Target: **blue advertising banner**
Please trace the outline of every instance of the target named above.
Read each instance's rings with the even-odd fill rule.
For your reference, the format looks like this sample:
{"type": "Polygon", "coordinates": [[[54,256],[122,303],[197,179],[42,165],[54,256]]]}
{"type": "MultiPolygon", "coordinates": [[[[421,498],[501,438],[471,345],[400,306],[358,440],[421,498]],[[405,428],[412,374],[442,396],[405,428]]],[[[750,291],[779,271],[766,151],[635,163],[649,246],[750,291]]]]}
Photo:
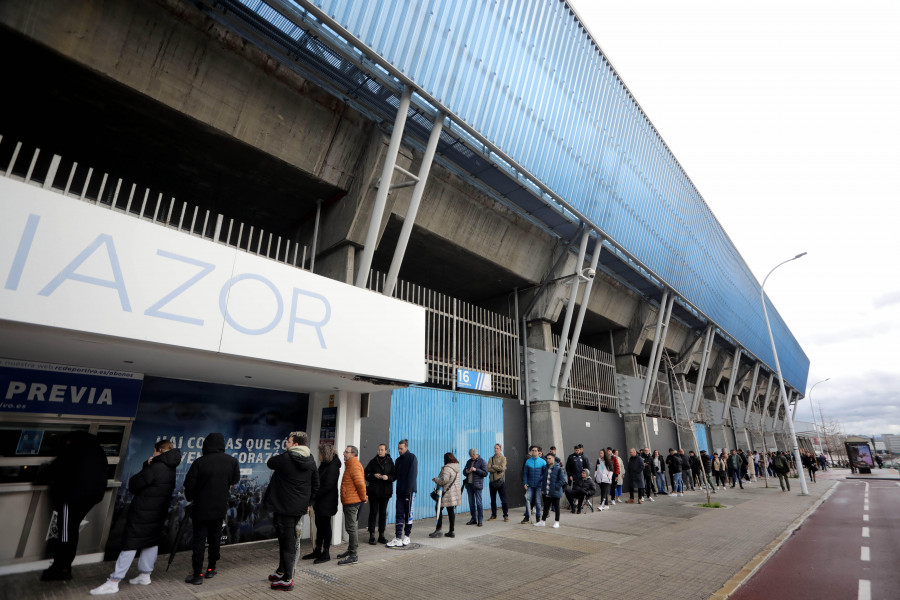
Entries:
{"type": "MultiPolygon", "coordinates": [[[[123,483],[116,506],[108,551],[114,548],[124,526],[124,514],[131,497],[127,489],[127,482],[153,453],[154,443],[166,438],[182,451],[182,462],[177,470],[176,481],[166,532],[162,546],[164,551],[171,547],[180,520],[188,503],[183,495],[183,480],[192,463],[202,455],[203,441],[208,434],[214,432],[223,433],[226,443],[226,453],[238,459],[241,475],[240,483],[232,488],[228,512],[223,530],[223,543],[234,543],[274,537],[269,515],[259,508],[271,475],[265,462],[274,454],[283,452],[286,437],[293,431],[306,431],[308,398],[306,394],[189,381],[146,377],[137,417],[133,425],[122,475],[123,483]]],[[[182,549],[190,546],[189,532],[182,539],[182,549]]]]}
{"type": "Polygon", "coordinates": [[[472,370],[461,369],[457,368],[457,388],[462,389],[469,389],[483,391],[492,391],[492,377],[490,373],[485,373],[472,370]]]}
{"type": "Polygon", "coordinates": [[[31,413],[134,418],[141,392],[143,376],[139,374],[101,369],[6,359],[0,359],[0,413],[31,413]]]}

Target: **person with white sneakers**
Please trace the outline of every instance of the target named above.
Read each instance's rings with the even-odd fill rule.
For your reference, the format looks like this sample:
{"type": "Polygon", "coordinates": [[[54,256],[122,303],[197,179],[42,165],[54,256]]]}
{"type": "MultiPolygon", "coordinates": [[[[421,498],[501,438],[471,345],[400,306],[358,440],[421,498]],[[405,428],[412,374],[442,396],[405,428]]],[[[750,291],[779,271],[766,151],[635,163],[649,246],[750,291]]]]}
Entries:
{"type": "Polygon", "coordinates": [[[552,505],[555,515],[555,520],[552,528],[559,528],[560,514],[560,500],[563,494],[563,489],[566,484],[566,473],[555,460],[555,456],[551,454],[547,456],[547,465],[546,474],[541,483],[541,490],[543,506],[543,514],[540,520],[534,524],[541,527],[546,526],[546,521],[552,505]]]}
{"type": "Polygon", "coordinates": [[[141,471],[130,478],[128,485],[129,492],[135,496],[129,506],[121,549],[113,572],[105,583],[90,591],[90,595],[105,595],[117,593],[119,582],[124,579],[136,554],[140,550],[138,565],[139,574],[128,582],[137,585],[150,585],[150,576],[158,554],[158,544],[162,534],[163,524],[169,511],[176,478],[176,469],[182,458],[181,452],[168,440],[161,440],[154,445],[154,453],[143,465],[141,471]]]}
{"type": "Polygon", "coordinates": [[[398,457],[394,464],[396,479],[395,521],[396,535],[386,546],[395,547],[406,546],[410,544],[410,536],[412,529],[412,512],[414,500],[417,489],[416,485],[418,464],[417,457],[412,453],[408,451],[408,439],[403,439],[398,444],[398,457]]]}

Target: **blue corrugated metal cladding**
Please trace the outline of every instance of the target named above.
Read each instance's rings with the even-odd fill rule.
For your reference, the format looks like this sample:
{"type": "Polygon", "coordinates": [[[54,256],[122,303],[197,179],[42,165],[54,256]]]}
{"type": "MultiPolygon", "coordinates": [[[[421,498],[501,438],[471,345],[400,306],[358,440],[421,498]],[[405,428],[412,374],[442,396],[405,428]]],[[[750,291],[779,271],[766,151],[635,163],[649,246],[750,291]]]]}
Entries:
{"type": "MultiPolygon", "coordinates": [[[[476,448],[481,456],[488,460],[496,443],[504,444],[503,399],[473,394],[418,387],[410,387],[392,391],[389,445],[392,456],[396,457],[396,446],[401,439],[409,439],[409,451],[416,455],[418,462],[417,496],[413,508],[413,518],[420,519],[435,517],[435,506],[428,493],[435,488],[431,478],[438,476],[443,465],[443,454],[449,451],[453,453],[463,467],[468,459],[469,448],[476,448]]],[[[457,508],[457,513],[466,513],[469,509],[467,494],[463,494],[463,504],[457,508]]],[[[387,508],[389,522],[394,523],[394,500],[387,508]]],[[[486,481],[482,499],[485,507],[490,506],[486,481]]]]}

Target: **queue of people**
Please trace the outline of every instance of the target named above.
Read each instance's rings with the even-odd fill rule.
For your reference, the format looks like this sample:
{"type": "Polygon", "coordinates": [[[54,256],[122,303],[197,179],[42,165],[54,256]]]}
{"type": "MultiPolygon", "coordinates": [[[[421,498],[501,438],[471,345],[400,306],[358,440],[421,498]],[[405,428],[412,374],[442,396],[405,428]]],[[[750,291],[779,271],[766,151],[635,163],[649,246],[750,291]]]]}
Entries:
{"type": "MultiPolygon", "coordinates": [[[[313,509],[316,531],[313,550],[301,558],[319,564],[331,561],[332,519],[341,504],[349,546],[337,556],[339,566],[358,563],[358,519],[361,506],[369,502],[368,543],[397,548],[410,545],[413,507],[417,491],[418,461],[405,439],[399,442],[395,461],[384,443],[363,469],[357,446],[345,446],[340,460],[332,444],[319,444],[317,466],[305,432],[290,432],[282,452],[266,461],[273,474],[260,504],[270,513],[278,542],[278,565],[268,577],[271,589],[291,591],[299,546],[297,528],[300,518],[313,509]],[[389,542],[385,536],[387,503],[395,496],[395,535],[389,542]]],[[[554,447],[545,455],[540,447],[532,444],[521,471],[526,503],[522,523],[544,528],[552,510],[552,528],[560,528],[561,499],[566,496],[571,513],[580,514],[599,492],[598,511],[605,511],[618,503],[641,504],[667,495],[684,496],[685,490],[707,489],[713,494],[729,485],[733,488],[767,475],[777,476],[783,491],[789,491],[793,461],[789,452],[747,453],[740,449],[711,453],[670,449],[665,457],[658,450],[630,448],[624,460],[615,448],[602,449],[593,465],[579,443],[563,463],[554,447]],[[629,500],[622,501],[623,485],[628,481],[629,500]]],[[[182,452],[167,440],[160,440],[141,469],[127,484],[133,499],[127,515],[122,548],[112,573],[102,585],[90,591],[92,595],[116,594],[135,557],[139,555],[137,575],[129,583],[148,586],[175,486],[175,470],[181,462],[182,452]]],[[[226,453],[224,435],[213,432],[204,439],[202,456],[193,462],[185,477],[183,491],[193,528],[192,569],[185,582],[196,586],[217,575],[222,525],[227,511],[230,488],[241,480],[237,460],[226,453]]],[[[66,442],[67,451],[48,468],[45,480],[50,485],[62,523],[52,566],[42,575],[43,580],[71,579],[71,562],[78,529],[69,526],[96,503],[101,481],[105,485],[106,458],[93,437],[83,433],[66,442]]],[[[433,478],[436,519],[430,538],[455,537],[456,512],[466,491],[471,516],[465,525],[484,526],[483,482],[488,481],[491,520],[509,521],[506,475],[508,462],[499,443],[486,462],[473,447],[464,468],[452,452],[444,453],[441,471],[433,478]],[[443,532],[445,511],[448,529],[443,532]]],[[[802,452],[802,468],[808,469],[813,483],[820,463],[816,454],[802,452]]]]}

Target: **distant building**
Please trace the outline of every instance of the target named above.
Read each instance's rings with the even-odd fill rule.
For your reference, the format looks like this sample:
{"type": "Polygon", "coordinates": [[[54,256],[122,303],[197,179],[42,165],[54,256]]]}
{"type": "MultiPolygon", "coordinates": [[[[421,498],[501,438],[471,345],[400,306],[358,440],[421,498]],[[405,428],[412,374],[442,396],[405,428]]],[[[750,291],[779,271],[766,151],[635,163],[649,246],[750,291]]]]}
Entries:
{"type": "Polygon", "coordinates": [[[882,434],[882,439],[886,447],[887,451],[893,454],[900,454],[900,435],[896,434],[882,434]]]}

